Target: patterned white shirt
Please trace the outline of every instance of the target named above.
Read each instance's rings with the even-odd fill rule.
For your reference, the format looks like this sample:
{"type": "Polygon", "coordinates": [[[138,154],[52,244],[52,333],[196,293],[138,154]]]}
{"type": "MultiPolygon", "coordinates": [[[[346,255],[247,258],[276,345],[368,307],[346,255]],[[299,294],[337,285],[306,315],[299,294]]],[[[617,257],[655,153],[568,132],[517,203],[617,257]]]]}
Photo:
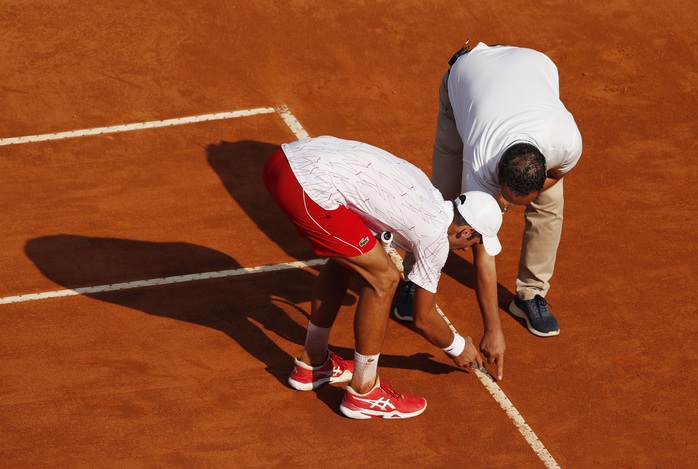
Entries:
{"type": "Polygon", "coordinates": [[[298,181],[310,198],[325,210],[334,210],[343,205],[359,216],[375,235],[387,230],[393,234],[393,243],[396,248],[413,252],[415,259],[415,264],[408,279],[431,293],[436,293],[441,272],[449,253],[447,230],[453,219],[453,203],[444,200],[441,194],[431,183],[428,177],[414,165],[383,150],[365,143],[325,136],[316,138],[303,139],[281,146],[298,181]]]}
{"type": "Polygon", "coordinates": [[[503,151],[514,143],[523,142],[534,144],[545,155],[547,170],[555,169],[564,174],[573,168],[579,160],[582,150],[581,135],[573,118],[559,99],[559,80],[557,66],[544,54],[531,49],[506,46],[489,46],[480,42],[475,48],[457,60],[451,69],[448,81],[449,99],[452,105],[457,128],[463,142],[463,191],[480,190],[495,196],[499,191],[497,166],[503,151]]]}

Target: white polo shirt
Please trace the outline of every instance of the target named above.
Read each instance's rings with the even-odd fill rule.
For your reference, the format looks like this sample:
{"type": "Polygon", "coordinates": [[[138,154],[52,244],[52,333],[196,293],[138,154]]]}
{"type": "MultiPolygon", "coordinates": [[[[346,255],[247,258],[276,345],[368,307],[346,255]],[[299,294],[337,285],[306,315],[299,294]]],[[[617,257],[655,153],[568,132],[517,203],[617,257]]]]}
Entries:
{"type": "Polygon", "coordinates": [[[463,153],[464,164],[462,186],[463,191],[478,190],[486,192],[494,196],[500,191],[497,170],[497,166],[503,151],[514,143],[525,142],[535,145],[545,155],[547,170],[555,169],[565,174],[576,165],[582,153],[582,138],[573,117],[559,100],[559,82],[557,66],[544,54],[531,49],[506,46],[489,46],[480,42],[475,48],[457,60],[451,69],[448,81],[448,91],[458,131],[464,144],[463,153]]]}
{"type": "Polygon", "coordinates": [[[374,234],[389,230],[393,235],[393,243],[396,248],[412,252],[415,257],[415,266],[409,274],[409,279],[429,292],[436,293],[441,272],[449,253],[447,230],[453,219],[453,207],[451,201],[446,201],[424,173],[414,165],[383,150],[365,143],[325,136],[317,138],[303,139],[281,146],[298,181],[310,198],[325,210],[333,210],[343,205],[359,216],[374,234]]]}

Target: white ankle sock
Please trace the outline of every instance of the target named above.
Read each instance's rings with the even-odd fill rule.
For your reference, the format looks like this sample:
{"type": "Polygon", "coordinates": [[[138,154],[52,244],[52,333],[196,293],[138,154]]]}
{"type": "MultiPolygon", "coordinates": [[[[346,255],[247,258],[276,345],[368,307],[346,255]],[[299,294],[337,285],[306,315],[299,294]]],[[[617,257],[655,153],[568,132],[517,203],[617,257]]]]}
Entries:
{"type": "Polygon", "coordinates": [[[355,351],[354,365],[354,369],[352,381],[352,388],[358,389],[366,385],[372,385],[375,383],[377,375],[377,366],[380,354],[364,356],[355,351]]]}

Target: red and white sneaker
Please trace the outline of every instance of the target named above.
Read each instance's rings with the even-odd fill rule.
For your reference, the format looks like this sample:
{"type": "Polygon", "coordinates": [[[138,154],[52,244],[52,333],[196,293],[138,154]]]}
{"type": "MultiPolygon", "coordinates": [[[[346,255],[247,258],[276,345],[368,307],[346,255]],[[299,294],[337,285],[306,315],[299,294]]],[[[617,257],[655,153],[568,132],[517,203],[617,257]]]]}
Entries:
{"type": "Polygon", "coordinates": [[[403,394],[395,391],[386,383],[381,383],[379,378],[374,388],[367,394],[358,394],[348,385],[339,410],[346,416],[355,419],[383,418],[390,419],[408,418],[417,416],[424,412],[427,406],[426,399],[403,394]]]}
{"type": "Polygon", "coordinates": [[[294,368],[288,380],[290,386],[297,390],[304,391],[309,391],[314,389],[325,383],[342,383],[351,381],[353,374],[354,364],[354,360],[345,360],[329,350],[329,355],[325,363],[321,366],[313,367],[304,363],[296,357],[294,360],[294,368]]]}

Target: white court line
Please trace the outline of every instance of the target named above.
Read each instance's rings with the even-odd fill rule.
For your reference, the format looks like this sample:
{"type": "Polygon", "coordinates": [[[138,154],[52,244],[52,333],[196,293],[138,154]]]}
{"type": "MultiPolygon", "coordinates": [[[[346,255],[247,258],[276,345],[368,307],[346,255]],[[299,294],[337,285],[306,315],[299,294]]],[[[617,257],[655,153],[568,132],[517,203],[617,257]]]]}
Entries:
{"type": "MultiPolygon", "coordinates": [[[[289,119],[296,120],[290,113],[285,105],[278,108],[269,107],[227,112],[216,113],[163,120],[102,127],[55,133],[44,134],[29,136],[5,138],[0,139],[0,146],[54,140],[110,133],[115,133],[138,130],[172,126],[202,122],[227,119],[278,112],[287,124],[289,119]]],[[[296,132],[293,127],[289,126],[292,131],[296,132]]]]}
{"type": "MultiPolygon", "coordinates": [[[[505,412],[547,468],[554,469],[559,469],[560,467],[553,457],[545,447],[508,398],[498,385],[492,376],[484,367],[481,369],[474,369],[476,375],[495,400],[505,412]]],[[[456,329],[437,304],[436,309],[453,332],[456,333],[456,329]]]]}
{"type": "Polygon", "coordinates": [[[310,136],[303,128],[296,118],[295,118],[286,105],[282,105],[276,109],[279,114],[288,126],[298,139],[307,138],[310,136]]]}
{"type": "Polygon", "coordinates": [[[256,273],[269,272],[321,265],[325,263],[327,259],[316,259],[307,261],[300,261],[254,267],[201,273],[143,280],[120,283],[53,291],[0,298],[0,304],[8,304],[62,297],[108,292],[163,285],[182,283],[203,280],[237,276],[256,273]]]}
{"type": "MultiPolygon", "coordinates": [[[[97,128],[50,134],[0,139],[0,146],[101,134],[145,129],[232,118],[277,112],[298,139],[310,137],[286,105],[275,108],[263,108],[202,115],[182,118],[97,128]]],[[[113,291],[226,277],[262,272],[267,272],[319,265],[325,263],[325,259],[313,260],[230,270],[144,280],[114,284],[38,293],[0,298],[0,304],[5,304],[53,298],[113,291]]],[[[518,429],[546,467],[560,469],[558,464],[491,376],[483,366],[483,370],[474,370],[476,375],[518,429]]],[[[436,308],[454,333],[455,329],[441,309],[436,308]]]]}

